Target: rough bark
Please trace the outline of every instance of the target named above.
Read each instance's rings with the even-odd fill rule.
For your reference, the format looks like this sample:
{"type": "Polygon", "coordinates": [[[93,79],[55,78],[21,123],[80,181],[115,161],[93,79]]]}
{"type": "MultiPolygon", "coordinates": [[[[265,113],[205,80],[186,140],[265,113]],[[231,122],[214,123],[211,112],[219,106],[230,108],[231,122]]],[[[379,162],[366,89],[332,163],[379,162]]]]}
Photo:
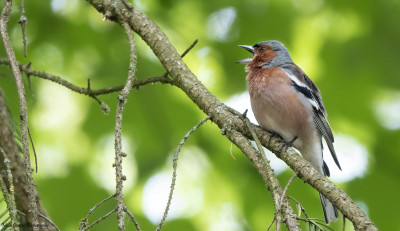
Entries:
{"type": "MultiPolygon", "coordinates": [[[[30,208],[29,206],[28,193],[25,187],[26,183],[26,178],[24,166],[23,157],[21,153],[17,144],[14,139],[14,132],[12,128],[3,95],[0,89],[0,146],[4,151],[10,161],[14,184],[14,191],[17,209],[26,216],[21,215],[23,221],[21,225],[22,226],[26,225],[27,228],[32,229],[32,222],[29,215],[28,217],[30,208]]],[[[9,189],[7,174],[5,172],[4,157],[0,154],[0,170],[1,176],[6,184],[9,189]]],[[[38,195],[38,193],[35,188],[34,196],[35,194],[39,213],[47,217],[48,217],[47,212],[43,206],[38,195]]],[[[46,224],[45,227],[49,230],[54,230],[52,226],[46,224]]],[[[44,221],[39,218],[40,222],[44,221]]]]}
{"type": "MultiPolygon", "coordinates": [[[[127,22],[134,31],[148,44],[165,68],[173,78],[173,84],[178,87],[206,114],[210,116],[212,121],[216,124],[224,131],[226,136],[236,145],[246,147],[244,143],[249,141],[242,136],[252,138],[243,121],[225,105],[221,102],[212,94],[208,90],[196,77],[185,64],[173,46],[163,32],[144,14],[123,1],[95,0],[89,0],[88,2],[109,19],[121,24],[127,22]]],[[[334,204],[353,224],[356,230],[377,230],[376,226],[352,200],[349,196],[331,182],[325,177],[317,172],[311,165],[292,149],[288,149],[277,156],[287,163],[298,175],[302,179],[320,192],[334,204]]],[[[263,145],[275,153],[278,153],[279,145],[276,138],[272,138],[270,143],[268,142],[270,135],[260,128],[254,125],[254,128],[263,145]]],[[[263,170],[260,158],[254,157],[250,160],[260,173],[262,175],[263,170]]],[[[241,150],[247,154],[245,149],[241,150]]]]}

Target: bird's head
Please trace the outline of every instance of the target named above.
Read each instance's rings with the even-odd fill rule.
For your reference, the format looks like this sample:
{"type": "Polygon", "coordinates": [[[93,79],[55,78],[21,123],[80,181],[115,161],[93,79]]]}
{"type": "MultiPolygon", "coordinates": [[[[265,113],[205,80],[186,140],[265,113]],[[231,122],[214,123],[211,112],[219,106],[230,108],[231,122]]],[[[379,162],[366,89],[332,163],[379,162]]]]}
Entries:
{"type": "Polygon", "coordinates": [[[256,68],[266,68],[277,65],[289,62],[293,62],[292,61],[289,54],[285,46],[281,42],[275,40],[265,41],[257,43],[253,46],[243,45],[238,45],[245,49],[253,54],[253,58],[247,58],[236,62],[242,64],[247,64],[246,69],[249,71],[256,68]]]}

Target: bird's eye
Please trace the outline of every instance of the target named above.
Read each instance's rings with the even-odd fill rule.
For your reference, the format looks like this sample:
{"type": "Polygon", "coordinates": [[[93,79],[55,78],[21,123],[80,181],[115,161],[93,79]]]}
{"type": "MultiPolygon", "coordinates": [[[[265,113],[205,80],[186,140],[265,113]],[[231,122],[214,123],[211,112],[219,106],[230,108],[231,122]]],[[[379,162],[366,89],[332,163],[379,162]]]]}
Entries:
{"type": "Polygon", "coordinates": [[[261,51],[262,51],[266,50],[266,47],[261,47],[261,51]]]}

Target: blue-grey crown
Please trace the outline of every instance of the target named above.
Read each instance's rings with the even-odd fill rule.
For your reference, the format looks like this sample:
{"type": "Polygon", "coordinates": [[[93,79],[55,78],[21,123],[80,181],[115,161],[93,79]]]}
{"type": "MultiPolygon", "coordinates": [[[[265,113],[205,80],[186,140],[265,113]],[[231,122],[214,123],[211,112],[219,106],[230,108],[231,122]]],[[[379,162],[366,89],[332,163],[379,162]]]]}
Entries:
{"type": "Polygon", "coordinates": [[[291,63],[293,62],[288,51],[284,45],[280,42],[276,40],[271,40],[267,41],[263,41],[258,43],[257,44],[253,46],[255,47],[264,45],[268,45],[273,51],[277,52],[277,57],[274,58],[274,59],[267,63],[263,67],[263,68],[267,68],[275,66],[279,66],[287,63],[291,63]]]}

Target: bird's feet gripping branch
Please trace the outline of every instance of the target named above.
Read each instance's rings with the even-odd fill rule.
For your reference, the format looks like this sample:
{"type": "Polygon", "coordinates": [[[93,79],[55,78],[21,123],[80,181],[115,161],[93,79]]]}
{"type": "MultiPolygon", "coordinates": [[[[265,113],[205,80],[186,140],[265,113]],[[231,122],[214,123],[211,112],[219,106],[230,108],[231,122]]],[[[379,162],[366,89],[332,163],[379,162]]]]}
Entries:
{"type": "Polygon", "coordinates": [[[292,147],[294,143],[297,139],[298,138],[297,136],[292,139],[293,140],[287,141],[283,139],[278,140],[279,143],[283,143],[282,144],[278,152],[279,153],[281,153],[283,149],[284,150],[286,151],[289,147],[292,147]]]}

